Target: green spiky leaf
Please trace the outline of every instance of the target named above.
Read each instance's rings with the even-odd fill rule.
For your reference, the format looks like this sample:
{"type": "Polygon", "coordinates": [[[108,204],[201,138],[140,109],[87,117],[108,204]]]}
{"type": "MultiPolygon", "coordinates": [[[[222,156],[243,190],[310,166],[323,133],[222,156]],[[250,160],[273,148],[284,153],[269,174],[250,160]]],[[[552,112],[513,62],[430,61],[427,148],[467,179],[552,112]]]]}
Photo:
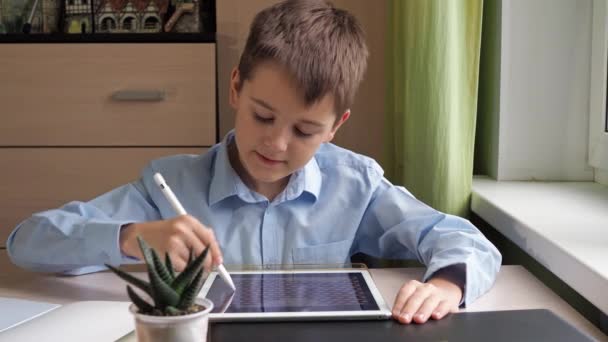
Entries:
{"type": "Polygon", "coordinates": [[[112,266],[108,264],[105,264],[106,268],[107,267],[113,272],[121,278],[131,284],[139,288],[145,292],[149,295],[152,296],[152,295],[149,283],[145,281],[133,276],[130,274],[112,266]]]}
{"type": "Polygon", "coordinates": [[[148,313],[153,311],[154,307],[151,305],[146,301],[139,296],[131,287],[132,286],[127,285],[127,293],[132,302],[136,305],[140,313],[148,313]]]}
{"type": "Polygon", "coordinates": [[[171,285],[171,286],[180,296],[184,290],[191,282],[198,272],[202,267],[205,258],[208,252],[208,248],[205,248],[201,254],[193,261],[187,265],[185,269],[177,276],[171,285]]]}
{"type": "Polygon", "coordinates": [[[180,302],[177,307],[182,310],[186,310],[193,305],[196,298],[201,289],[204,282],[203,274],[205,269],[201,268],[198,272],[193,280],[190,284],[184,291],[181,296],[180,302]]]}
{"type": "Polygon", "coordinates": [[[167,253],[165,253],[165,264],[167,269],[169,273],[174,280],[175,277],[175,273],[171,259],[169,254],[167,253]]]}
{"type": "Polygon", "coordinates": [[[145,263],[150,267],[154,264],[153,258],[152,257],[151,248],[145,241],[141,236],[137,236],[137,240],[141,251],[144,258],[145,263]]]}
{"type": "Polygon", "coordinates": [[[151,255],[153,260],[153,265],[157,272],[161,278],[165,283],[170,285],[174,279],[169,272],[164,263],[161,262],[160,258],[154,249],[151,249],[150,252],[151,255]]]}
{"type": "Polygon", "coordinates": [[[204,281],[204,260],[208,253],[208,247],[197,257],[190,248],[188,262],[184,271],[178,274],[174,271],[172,262],[168,253],[165,254],[165,262],[163,263],[155,250],[148,245],[139,235],[137,240],[147,267],[149,283],[146,282],[110,265],[106,265],[109,269],[123,279],[147,293],[154,302],[154,306],[139,296],[132,287],[127,285],[127,293],[131,300],[141,313],[172,315],[183,315],[192,307],[204,281]]]}
{"type": "Polygon", "coordinates": [[[154,299],[156,308],[162,311],[168,306],[177,306],[180,298],[178,294],[170,285],[165,283],[157,272],[155,268],[151,267],[148,267],[148,275],[150,280],[150,284],[152,292],[152,298],[154,299]]]}

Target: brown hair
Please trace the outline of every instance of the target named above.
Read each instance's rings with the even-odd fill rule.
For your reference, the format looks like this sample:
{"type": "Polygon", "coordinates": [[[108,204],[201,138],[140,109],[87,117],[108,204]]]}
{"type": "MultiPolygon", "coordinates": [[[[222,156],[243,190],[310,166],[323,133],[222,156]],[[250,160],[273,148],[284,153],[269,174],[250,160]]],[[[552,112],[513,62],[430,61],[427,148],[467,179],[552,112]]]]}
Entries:
{"type": "Polygon", "coordinates": [[[261,62],[271,60],[277,62],[286,68],[303,94],[306,105],[310,105],[320,100],[327,94],[333,95],[336,115],[340,115],[352,106],[355,93],[366,69],[368,52],[363,31],[354,16],[343,10],[334,8],[332,4],[323,0],[287,0],[265,9],[257,14],[252,23],[246,45],[238,67],[240,76],[239,89],[244,81],[250,79],[255,68],[261,62]]]}

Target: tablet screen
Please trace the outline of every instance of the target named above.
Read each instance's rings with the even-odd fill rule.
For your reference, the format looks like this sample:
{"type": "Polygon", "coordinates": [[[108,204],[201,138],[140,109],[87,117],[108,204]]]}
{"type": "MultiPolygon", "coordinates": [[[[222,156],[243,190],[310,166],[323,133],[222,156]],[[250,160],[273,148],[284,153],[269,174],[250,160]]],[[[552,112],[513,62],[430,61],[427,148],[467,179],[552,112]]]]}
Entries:
{"type": "Polygon", "coordinates": [[[343,273],[294,273],[232,274],[232,279],[236,287],[235,293],[217,276],[205,296],[215,304],[212,313],[222,312],[227,313],[293,312],[353,311],[380,310],[368,286],[360,272],[345,272],[343,273]]]}

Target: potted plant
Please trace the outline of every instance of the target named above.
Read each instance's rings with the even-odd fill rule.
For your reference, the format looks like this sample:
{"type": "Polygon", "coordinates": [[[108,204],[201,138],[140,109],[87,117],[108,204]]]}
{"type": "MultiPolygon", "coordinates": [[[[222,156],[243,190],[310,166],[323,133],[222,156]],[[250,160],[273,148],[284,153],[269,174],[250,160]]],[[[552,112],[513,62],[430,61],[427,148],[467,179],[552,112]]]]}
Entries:
{"type": "Polygon", "coordinates": [[[131,286],[127,285],[127,293],[132,302],[129,309],[135,318],[136,334],[138,342],[170,341],[181,342],[202,341],[206,340],[209,313],[213,307],[213,303],[205,298],[196,298],[204,282],[204,271],[203,262],[208,252],[207,248],[195,258],[191,249],[187,265],[179,275],[174,272],[171,260],[168,254],[165,255],[165,262],[163,263],[155,250],[148,245],[142,238],[138,237],[138,242],[147,267],[149,282],[144,281],[110,265],[105,264],[110,270],[129,283],[139,288],[149,296],[153,303],[147,301],[137,294],[131,286]]]}

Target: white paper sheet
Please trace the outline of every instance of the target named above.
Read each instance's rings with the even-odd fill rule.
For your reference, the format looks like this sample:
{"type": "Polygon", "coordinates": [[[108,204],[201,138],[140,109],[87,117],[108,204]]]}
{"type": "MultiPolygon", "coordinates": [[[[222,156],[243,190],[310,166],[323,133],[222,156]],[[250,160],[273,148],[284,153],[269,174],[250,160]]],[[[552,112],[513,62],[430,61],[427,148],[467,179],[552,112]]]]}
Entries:
{"type": "Polygon", "coordinates": [[[90,301],[82,301],[63,305],[33,319],[29,320],[0,333],[0,341],[21,341],[25,342],[52,341],[72,342],[83,341],[93,342],[98,341],[115,341],[134,330],[134,319],[128,309],[130,302],[90,301]]]}
{"type": "Polygon", "coordinates": [[[50,303],[33,301],[14,298],[0,297],[0,333],[27,321],[35,318],[59,307],[61,305],[50,303]]]}

